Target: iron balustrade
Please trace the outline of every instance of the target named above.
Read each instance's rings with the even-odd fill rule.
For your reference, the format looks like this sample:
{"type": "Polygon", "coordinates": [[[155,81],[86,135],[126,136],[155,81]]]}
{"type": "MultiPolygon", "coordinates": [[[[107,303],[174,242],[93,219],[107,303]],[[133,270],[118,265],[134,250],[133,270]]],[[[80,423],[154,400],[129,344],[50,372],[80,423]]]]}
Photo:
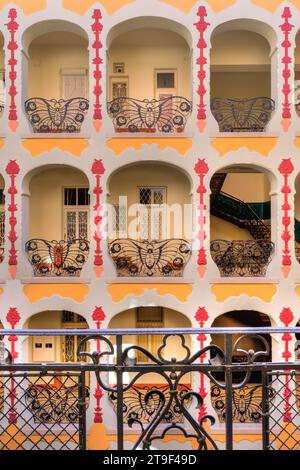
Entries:
{"type": "Polygon", "coordinates": [[[55,240],[49,241],[42,239],[32,239],[26,242],[25,249],[27,255],[30,262],[33,267],[35,276],[79,276],[82,269],[88,257],[89,251],[89,242],[83,238],[66,241],[62,240],[59,241],[55,240]]]}
{"type": "Polygon", "coordinates": [[[192,111],[192,102],[183,97],[176,96],[166,98],[158,99],[150,99],[139,100],[127,97],[119,97],[107,103],[107,110],[109,115],[113,122],[114,126],[116,132],[129,132],[133,133],[140,132],[157,132],[168,133],[183,132],[185,128],[187,120],[192,111]]]}
{"type": "Polygon", "coordinates": [[[269,240],[261,239],[263,240],[237,240],[233,241],[223,240],[213,240],[210,244],[210,250],[213,261],[216,263],[222,277],[262,277],[266,275],[267,268],[271,260],[274,249],[274,243],[269,240]]]}
{"type": "Polygon", "coordinates": [[[53,99],[48,100],[40,97],[34,97],[25,101],[25,111],[33,131],[37,133],[73,133],[80,132],[81,127],[89,108],[89,101],[83,97],[78,97],[66,100],[60,99],[59,100],[53,99]]]}
{"type": "Polygon", "coordinates": [[[151,449],[168,435],[180,435],[182,440],[188,447],[192,439],[199,450],[220,448],[217,437],[221,430],[213,431],[220,410],[209,406],[209,387],[216,388],[221,391],[223,404],[222,415],[226,445],[226,449],[231,450],[233,446],[237,412],[243,416],[242,422],[248,422],[244,418],[248,416],[256,422],[256,432],[261,438],[261,449],[300,449],[300,423],[299,394],[300,362],[270,362],[270,347],[265,335],[300,334],[300,328],[271,327],[261,328],[183,328],[76,330],[1,330],[9,346],[9,336],[45,336],[82,335],[86,336],[78,348],[79,359],[89,359],[86,363],[59,363],[55,364],[19,363],[11,364],[12,359],[7,349],[7,356],[0,365],[0,449],[86,449],[87,421],[87,412],[92,413],[87,375],[94,376],[101,390],[102,398],[106,394],[113,398],[116,415],[115,427],[118,449],[124,449],[124,437],[128,425],[137,437],[131,449],[151,449]],[[130,414],[124,407],[128,393],[140,386],[145,386],[145,378],[151,373],[161,378],[161,384],[150,386],[143,396],[144,409],[130,414]],[[200,348],[188,346],[187,337],[201,335],[223,335],[222,347],[212,344],[200,348]],[[154,352],[134,344],[136,335],[162,335],[162,343],[154,352]],[[253,411],[253,404],[245,397],[246,391],[253,387],[260,392],[253,411]],[[206,391],[199,387],[200,376],[208,382],[206,391]],[[176,348],[168,350],[169,341],[178,341],[176,348]],[[147,364],[136,358],[142,354],[147,358],[147,364]],[[114,385],[109,379],[109,372],[115,375],[114,385]],[[143,420],[141,414],[145,409],[149,411],[143,420]],[[191,376],[190,385],[186,386],[187,376],[191,376]],[[172,414],[176,408],[177,420],[172,414]],[[133,339],[129,346],[128,337],[133,339]],[[92,352],[98,344],[97,352],[92,352]],[[237,406],[237,396],[241,397],[237,406]],[[237,354],[240,360],[234,360],[237,354]],[[251,338],[251,348],[248,342],[251,338]]]}
{"type": "Polygon", "coordinates": [[[118,276],[160,277],[169,276],[178,277],[183,275],[183,271],[191,255],[191,246],[186,240],[180,239],[172,239],[160,241],[155,241],[145,240],[141,241],[123,238],[125,239],[116,239],[109,243],[109,253],[115,265],[118,276]]]}
{"type": "Polygon", "coordinates": [[[217,97],[211,100],[211,111],[219,126],[219,132],[261,132],[265,131],[266,127],[270,120],[275,107],[275,102],[271,98],[265,97],[257,97],[250,99],[246,98],[242,99],[232,99],[220,97],[217,97]]]}

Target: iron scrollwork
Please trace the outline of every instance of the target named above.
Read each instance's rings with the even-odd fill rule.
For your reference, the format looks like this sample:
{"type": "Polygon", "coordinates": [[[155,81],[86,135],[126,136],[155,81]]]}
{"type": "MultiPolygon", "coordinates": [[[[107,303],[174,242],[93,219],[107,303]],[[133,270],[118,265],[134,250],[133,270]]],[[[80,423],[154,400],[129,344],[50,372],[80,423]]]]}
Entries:
{"type": "MultiPolygon", "coordinates": [[[[169,386],[151,385],[141,385],[132,386],[123,396],[123,409],[124,423],[127,424],[134,420],[140,421],[142,424],[150,423],[154,414],[157,410],[160,404],[160,400],[159,395],[155,394],[155,390],[158,390],[164,394],[167,401],[169,398],[169,386]],[[145,400],[148,395],[149,399],[145,400]]],[[[183,416],[180,409],[174,404],[166,415],[162,420],[162,423],[183,423],[183,416]]],[[[190,391],[190,385],[183,385],[179,387],[179,398],[181,399],[186,393],[190,391]]],[[[110,392],[109,398],[116,412],[117,396],[117,392],[110,392]]]]}
{"type": "Polygon", "coordinates": [[[274,243],[269,240],[261,239],[263,240],[240,240],[236,241],[218,240],[211,241],[210,247],[211,255],[213,259],[220,271],[221,276],[228,277],[238,276],[245,277],[265,276],[267,268],[271,260],[271,256],[274,250],[274,243]]]}
{"type": "Polygon", "coordinates": [[[187,241],[180,239],[175,239],[160,241],[139,241],[128,239],[117,239],[109,243],[109,252],[117,270],[118,276],[136,276],[147,277],[156,276],[160,277],[167,276],[173,276],[175,277],[183,275],[183,271],[191,255],[191,248],[187,241]]]}
{"type": "MultiPolygon", "coordinates": [[[[214,424],[215,420],[212,416],[207,415],[197,423],[188,409],[193,399],[196,400],[196,408],[203,406],[203,398],[196,392],[183,389],[182,381],[186,375],[191,372],[189,366],[196,362],[199,357],[211,350],[218,353],[220,357],[225,356],[218,346],[208,346],[192,355],[183,335],[168,334],[163,337],[162,343],[155,356],[149,351],[140,346],[130,346],[124,349],[121,355],[121,366],[126,372],[126,367],[134,368],[134,376],[127,384],[122,384],[122,395],[136,387],[140,379],[152,372],[161,377],[162,385],[151,387],[145,394],[143,398],[145,406],[152,411],[151,419],[144,421],[138,413],[128,416],[127,422],[130,427],[136,426],[140,428],[139,436],[133,447],[133,451],[141,446],[145,450],[150,450],[154,440],[162,440],[168,432],[175,430],[187,438],[195,438],[198,444],[198,450],[206,450],[209,445],[216,450],[217,446],[204,427],[204,421],[214,424]],[[170,336],[179,338],[184,357],[178,361],[174,358],[167,359],[163,356],[170,336]],[[132,352],[142,354],[152,362],[146,365],[131,356],[132,352]],[[189,431],[185,425],[172,418],[172,412],[176,408],[176,413],[189,423],[189,431]],[[157,428],[163,423],[169,423],[163,431],[157,428]],[[170,371],[165,371],[165,366],[172,366],[170,371]],[[186,366],[185,370],[181,371],[179,366],[186,366]],[[154,366],[154,370],[149,370],[149,366],[154,366]]],[[[97,380],[101,388],[109,392],[114,399],[118,401],[118,387],[108,386],[101,376],[101,359],[105,354],[112,356],[116,353],[113,344],[106,338],[102,336],[91,336],[84,339],[78,347],[78,355],[90,358],[94,364],[99,366],[95,371],[97,380]],[[99,353],[79,352],[79,347],[82,351],[84,344],[91,339],[103,340],[108,347],[108,352],[103,351],[99,353]]],[[[215,381],[212,375],[211,380],[215,381]]],[[[124,412],[124,402],[122,408],[124,412]]]]}
{"type": "Polygon", "coordinates": [[[48,133],[57,132],[73,133],[80,132],[82,123],[83,123],[89,107],[89,102],[86,98],[79,97],[66,100],[60,99],[59,100],[53,99],[49,100],[38,97],[34,97],[25,101],[25,110],[34,132],[48,133]]]}
{"type": "Polygon", "coordinates": [[[192,111],[192,102],[180,96],[174,96],[158,100],[154,99],[150,100],[149,99],[139,100],[127,97],[120,97],[108,102],[107,107],[108,113],[112,120],[116,131],[137,132],[157,132],[167,133],[182,132],[186,125],[187,120],[192,111]]]}
{"type": "Polygon", "coordinates": [[[258,97],[250,99],[233,99],[217,97],[211,101],[211,111],[219,126],[220,132],[263,132],[270,120],[275,107],[275,102],[271,98],[265,97],[258,97]]]}
{"type": "Polygon", "coordinates": [[[78,239],[66,241],[63,240],[59,241],[49,241],[42,239],[31,239],[25,243],[25,250],[28,256],[29,260],[33,267],[35,276],[79,276],[85,262],[86,262],[89,252],[89,242],[84,239],[78,239]]]}

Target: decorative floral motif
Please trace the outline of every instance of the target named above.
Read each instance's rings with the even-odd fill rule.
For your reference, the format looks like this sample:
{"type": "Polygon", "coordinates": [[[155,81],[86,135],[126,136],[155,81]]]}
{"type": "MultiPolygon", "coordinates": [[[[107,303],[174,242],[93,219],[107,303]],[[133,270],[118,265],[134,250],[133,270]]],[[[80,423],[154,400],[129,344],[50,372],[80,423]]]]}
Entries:
{"type": "Polygon", "coordinates": [[[288,178],[294,169],[293,165],[290,158],[286,159],[283,159],[281,163],[278,168],[279,172],[284,176],[284,184],[281,191],[284,195],[284,203],[282,206],[283,215],[282,219],[282,223],[284,227],[284,230],[281,237],[284,243],[283,255],[282,260],[282,270],[286,278],[289,275],[291,262],[291,257],[289,243],[292,237],[289,228],[291,221],[289,214],[291,207],[289,203],[289,194],[291,193],[291,189],[288,183],[288,178]]]}
{"type": "Polygon", "coordinates": [[[17,11],[14,7],[9,10],[8,17],[10,20],[6,25],[8,30],[10,33],[10,40],[8,44],[7,48],[10,52],[10,57],[8,61],[9,70],[8,77],[10,81],[9,89],[8,93],[10,97],[9,112],[9,126],[13,132],[17,130],[18,124],[17,109],[16,107],[15,98],[17,94],[17,91],[15,83],[17,78],[17,73],[16,69],[17,65],[17,60],[15,56],[15,52],[19,47],[15,39],[15,34],[19,27],[19,25],[16,20],[17,18],[17,11]]]}
{"type": "MultiPolygon", "coordinates": [[[[203,398],[203,403],[199,410],[198,419],[201,423],[201,419],[206,415],[207,410],[205,404],[205,399],[207,394],[204,383],[205,377],[203,373],[200,373],[200,378],[199,395],[203,398]]],[[[209,316],[205,307],[199,307],[195,315],[196,322],[199,322],[199,328],[203,328],[205,324],[209,317],[209,316]]],[[[202,350],[204,348],[204,344],[207,338],[206,334],[201,333],[196,337],[199,342],[199,350],[202,350]]],[[[200,356],[199,361],[202,365],[206,356],[206,352],[200,356]]]]}
{"type": "MultiPolygon", "coordinates": [[[[103,393],[98,382],[97,381],[97,385],[95,389],[94,396],[96,400],[96,406],[94,412],[94,422],[97,423],[102,423],[103,421],[102,410],[101,405],[101,401],[103,394],[103,393]]],[[[96,323],[96,327],[99,331],[101,328],[101,323],[106,317],[106,316],[102,308],[103,307],[95,307],[92,317],[93,321],[96,323]]],[[[96,340],[97,346],[97,353],[101,353],[100,344],[100,340],[96,340]]]]}
{"type": "MultiPolygon", "coordinates": [[[[10,423],[17,423],[17,415],[15,409],[15,404],[17,397],[14,377],[11,378],[10,390],[11,392],[9,396],[10,400],[10,410],[8,415],[8,419],[10,423]]],[[[17,309],[12,307],[10,307],[6,317],[7,322],[10,324],[12,330],[14,330],[16,325],[20,320],[21,318],[17,309]]],[[[7,338],[11,344],[11,351],[12,362],[14,363],[16,358],[18,357],[18,353],[16,351],[15,344],[19,338],[15,335],[11,335],[7,338]]]]}
{"type": "Polygon", "coordinates": [[[15,244],[18,237],[15,228],[16,228],[17,220],[15,214],[17,210],[17,206],[15,202],[15,197],[18,191],[15,184],[15,180],[20,170],[20,168],[16,161],[17,160],[11,160],[8,164],[6,168],[6,173],[10,176],[11,182],[8,192],[10,196],[10,202],[8,206],[8,210],[10,214],[9,221],[10,227],[10,231],[8,235],[8,239],[11,243],[11,247],[9,251],[10,255],[8,265],[9,263],[9,270],[12,277],[15,278],[16,273],[17,261],[17,251],[15,247],[15,244]]]}
{"type": "Polygon", "coordinates": [[[92,25],[92,30],[94,34],[95,40],[92,46],[95,52],[95,55],[93,61],[94,69],[93,76],[95,81],[95,85],[93,91],[95,98],[93,120],[94,118],[94,126],[97,132],[101,129],[102,123],[102,113],[100,101],[100,97],[102,93],[101,81],[102,77],[102,73],[100,67],[103,62],[100,56],[100,52],[102,45],[100,38],[100,34],[103,28],[102,24],[99,22],[102,17],[100,9],[95,9],[93,12],[93,16],[94,22],[92,25]]]}
{"type": "Polygon", "coordinates": [[[92,209],[95,211],[94,224],[95,222],[95,229],[94,240],[96,241],[96,245],[94,259],[94,270],[98,278],[102,271],[101,267],[103,263],[101,247],[101,243],[102,237],[101,229],[102,217],[101,212],[103,208],[100,202],[100,196],[103,191],[100,184],[100,177],[104,174],[105,170],[101,160],[94,160],[92,167],[92,172],[95,176],[96,180],[96,184],[93,191],[96,197],[96,202],[92,209]]]}
{"type": "MultiPolygon", "coordinates": [[[[285,400],[284,408],[285,412],[284,414],[283,421],[288,423],[292,421],[292,415],[291,411],[292,407],[290,404],[290,398],[292,395],[289,385],[290,376],[286,374],[285,379],[285,386],[283,395],[285,400]]],[[[292,355],[289,349],[289,344],[291,340],[292,342],[292,337],[290,333],[285,333],[281,336],[285,346],[284,352],[281,354],[287,364],[292,355]]],[[[294,316],[290,308],[283,308],[280,314],[280,319],[286,328],[288,327],[293,320],[294,316]]]]}
{"type": "Polygon", "coordinates": [[[204,178],[208,171],[208,166],[205,159],[199,159],[197,163],[194,168],[195,171],[199,177],[200,183],[197,192],[199,195],[199,204],[197,207],[199,211],[198,223],[199,225],[199,231],[197,237],[200,244],[198,254],[198,262],[199,267],[198,271],[201,277],[203,277],[206,271],[205,267],[207,263],[206,254],[204,246],[204,242],[206,238],[206,234],[204,229],[206,221],[205,211],[207,207],[204,203],[204,195],[206,192],[206,188],[204,184],[204,178]]]}
{"type": "Polygon", "coordinates": [[[290,126],[291,118],[291,109],[290,94],[291,92],[290,79],[292,75],[290,68],[290,65],[292,60],[289,54],[289,49],[291,45],[289,38],[290,33],[293,27],[289,22],[289,20],[292,16],[291,11],[289,7],[285,7],[283,11],[282,17],[284,20],[283,24],[280,27],[284,34],[284,40],[281,44],[284,51],[284,55],[282,59],[282,63],[284,64],[282,75],[284,84],[282,90],[284,97],[282,108],[282,126],[285,132],[287,132],[290,126]]]}
{"type": "Polygon", "coordinates": [[[198,107],[197,120],[198,118],[198,127],[201,133],[203,132],[206,125],[206,111],[205,98],[206,90],[205,86],[206,72],[205,68],[207,64],[207,60],[205,56],[205,50],[207,46],[204,36],[205,31],[210,24],[205,21],[205,17],[207,16],[206,8],[204,6],[200,6],[196,15],[199,16],[199,21],[195,25],[199,33],[199,40],[197,44],[199,51],[199,56],[197,60],[197,64],[199,65],[199,70],[197,75],[199,80],[199,85],[197,90],[200,100],[198,107]]]}

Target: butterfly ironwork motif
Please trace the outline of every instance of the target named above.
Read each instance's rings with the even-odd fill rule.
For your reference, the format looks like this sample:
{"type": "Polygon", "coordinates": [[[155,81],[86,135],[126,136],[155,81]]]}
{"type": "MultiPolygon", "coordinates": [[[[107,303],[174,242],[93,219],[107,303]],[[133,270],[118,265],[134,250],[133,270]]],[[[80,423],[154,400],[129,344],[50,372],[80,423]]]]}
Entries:
{"type": "Polygon", "coordinates": [[[153,132],[157,131],[162,133],[181,132],[184,130],[187,119],[192,111],[192,103],[185,98],[178,96],[172,96],[160,100],[152,99],[139,100],[126,97],[120,97],[115,99],[108,103],[107,108],[109,114],[113,121],[116,131],[139,132],[153,132]]]}
{"type": "Polygon", "coordinates": [[[275,101],[266,97],[260,97],[249,99],[233,99],[217,97],[211,101],[211,112],[218,123],[220,132],[259,132],[264,131],[266,126],[270,120],[275,107],[275,101]]]}
{"type": "Polygon", "coordinates": [[[49,241],[42,239],[34,239],[27,241],[25,248],[28,258],[34,269],[34,274],[37,276],[41,276],[54,275],[59,276],[63,275],[78,276],[83,266],[87,259],[89,252],[89,242],[84,239],[77,239],[69,241],[56,241],[58,240],[49,241]]]}
{"type": "Polygon", "coordinates": [[[66,100],[61,99],[57,100],[55,99],[47,100],[43,98],[36,97],[28,99],[25,103],[25,110],[28,116],[34,132],[64,132],[68,133],[79,132],[86,115],[89,108],[89,102],[87,99],[78,97],[66,100]]]}
{"type": "Polygon", "coordinates": [[[173,239],[161,241],[147,241],[149,240],[140,241],[129,239],[117,239],[109,243],[109,252],[115,264],[119,276],[181,276],[184,268],[188,261],[191,255],[191,248],[187,241],[180,239],[173,239]]]}

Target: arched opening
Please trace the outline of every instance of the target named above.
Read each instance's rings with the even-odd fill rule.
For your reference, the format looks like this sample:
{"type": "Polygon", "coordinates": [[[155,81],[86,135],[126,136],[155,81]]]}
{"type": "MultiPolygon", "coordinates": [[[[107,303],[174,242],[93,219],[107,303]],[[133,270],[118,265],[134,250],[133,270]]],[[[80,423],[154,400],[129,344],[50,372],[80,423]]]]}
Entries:
{"type": "Polygon", "coordinates": [[[2,33],[0,31],[0,118],[4,110],[6,97],[5,76],[5,61],[4,42],[4,38],[2,33]]]}
{"type": "Polygon", "coordinates": [[[23,200],[25,218],[27,213],[28,235],[25,246],[29,260],[32,264],[35,276],[79,276],[82,268],[88,257],[90,232],[89,231],[89,204],[90,204],[88,179],[82,171],[75,168],[62,165],[52,165],[35,169],[26,176],[23,200]]]}
{"type": "MultiPolygon", "coordinates": [[[[146,404],[145,397],[152,390],[159,390],[164,393],[167,399],[170,397],[170,389],[169,385],[162,375],[155,372],[149,372],[145,370],[141,376],[123,395],[124,404],[123,409],[124,423],[128,423],[129,418],[136,418],[144,424],[151,423],[154,415],[158,408],[160,401],[155,395],[146,404]]],[[[119,328],[141,328],[145,329],[158,328],[186,328],[191,327],[191,322],[186,316],[172,309],[164,307],[152,307],[145,306],[128,309],[114,316],[108,326],[112,329],[119,328]]],[[[128,356],[133,363],[144,364],[153,363],[147,352],[158,358],[158,352],[163,343],[163,337],[159,335],[136,335],[123,337],[123,349],[133,347],[128,356]],[[137,347],[143,350],[135,349],[137,347]]],[[[177,336],[171,336],[165,340],[165,345],[159,352],[166,361],[174,357],[179,361],[186,357],[187,351],[182,346],[181,339],[177,336]]],[[[183,423],[184,417],[173,400],[169,411],[164,417],[161,424],[172,423],[183,423]]],[[[178,398],[180,398],[191,389],[191,374],[185,374],[179,382],[177,390],[179,391],[178,398]]],[[[115,392],[110,392],[108,399],[116,411],[116,396],[115,392]]],[[[135,373],[123,374],[124,383],[129,384],[134,377],[135,373]]],[[[184,335],[185,344],[190,350],[191,346],[191,337],[184,335]]],[[[111,374],[109,378],[110,385],[115,385],[115,375],[111,374]]],[[[115,345],[115,338],[109,338],[115,345]]],[[[113,361],[117,360],[114,356],[113,361]]]]}
{"type": "Polygon", "coordinates": [[[87,34],[77,25],[62,20],[50,20],[35,24],[26,30],[23,37],[23,46],[28,55],[28,62],[24,63],[23,71],[27,69],[27,81],[23,83],[23,95],[25,102],[25,111],[33,131],[50,133],[54,132],[65,133],[79,132],[89,106],[88,98],[89,94],[89,59],[87,34]]]}
{"type": "Polygon", "coordinates": [[[183,270],[191,255],[190,241],[192,237],[192,222],[191,191],[190,180],[183,171],[174,166],[153,162],[145,162],[128,165],[115,171],[109,181],[109,194],[107,199],[109,207],[109,251],[116,267],[118,276],[139,276],[144,277],[183,276],[183,270]]]}
{"type": "MultiPolygon", "coordinates": [[[[22,395],[32,419],[36,422],[46,425],[58,424],[63,425],[76,425],[79,419],[80,407],[79,400],[83,392],[80,374],[76,371],[68,370],[68,365],[85,361],[84,356],[77,357],[78,347],[84,336],[74,336],[70,335],[56,336],[49,334],[51,329],[85,329],[89,328],[85,318],[80,315],[70,311],[51,310],[40,312],[30,317],[23,328],[30,329],[47,330],[47,335],[30,336],[26,337],[23,346],[25,356],[32,364],[48,364],[48,372],[41,373],[33,371],[22,383],[22,395]],[[50,364],[65,364],[66,370],[55,370],[50,364]]],[[[89,402],[90,374],[85,372],[85,391],[87,406],[89,402]]]]}
{"type": "Polygon", "coordinates": [[[248,165],[234,165],[220,170],[211,178],[210,219],[211,255],[218,268],[222,277],[236,277],[241,276],[248,277],[265,276],[274,250],[274,245],[271,240],[271,218],[270,181],[269,177],[264,171],[248,165]]]}
{"type": "Polygon", "coordinates": [[[190,37],[190,33],[181,25],[173,21],[161,18],[145,17],[128,20],[113,27],[108,36],[108,86],[107,90],[108,102],[108,112],[113,122],[116,132],[161,132],[166,133],[183,131],[192,108],[191,97],[191,62],[190,45],[187,41],[190,37]]]}
{"type": "MultiPolygon", "coordinates": [[[[77,354],[78,345],[84,336],[73,336],[69,335],[61,336],[46,336],[40,335],[38,336],[31,336],[26,339],[26,354],[28,362],[37,363],[72,363],[83,362],[84,358],[78,357],[77,354]]],[[[73,312],[64,310],[58,311],[46,311],[35,314],[29,318],[24,327],[26,329],[37,329],[41,330],[62,329],[88,329],[89,327],[84,317],[73,312]]]]}
{"type": "MultiPolygon", "coordinates": [[[[262,411],[261,407],[262,395],[262,379],[260,371],[252,371],[249,376],[246,385],[240,388],[233,389],[233,423],[259,423],[262,419],[262,411]]],[[[251,350],[257,353],[259,352],[264,353],[256,356],[255,362],[270,362],[272,359],[272,344],[270,334],[251,335],[247,335],[242,339],[242,334],[232,334],[232,363],[247,363],[249,360],[243,350],[247,352],[251,350]]],[[[251,310],[241,310],[225,313],[216,318],[212,324],[212,328],[230,327],[235,328],[266,327],[271,327],[271,322],[269,316],[263,313],[251,310]]],[[[211,382],[211,396],[212,404],[218,416],[220,423],[225,422],[226,416],[225,390],[211,382]]],[[[225,339],[224,335],[218,334],[211,334],[211,343],[218,346],[225,352],[225,339]]],[[[247,375],[244,371],[237,372],[235,371],[232,378],[234,384],[241,384],[247,375]]],[[[214,372],[213,376],[221,384],[225,384],[225,378],[224,373],[214,372]]]]}
{"type": "Polygon", "coordinates": [[[276,88],[274,83],[276,72],[276,57],[274,53],[276,42],[276,35],[270,26],[256,20],[240,19],[226,22],[218,26],[212,33],[211,45],[210,68],[211,111],[219,126],[220,132],[260,132],[265,131],[275,107],[276,95],[276,88]]]}

